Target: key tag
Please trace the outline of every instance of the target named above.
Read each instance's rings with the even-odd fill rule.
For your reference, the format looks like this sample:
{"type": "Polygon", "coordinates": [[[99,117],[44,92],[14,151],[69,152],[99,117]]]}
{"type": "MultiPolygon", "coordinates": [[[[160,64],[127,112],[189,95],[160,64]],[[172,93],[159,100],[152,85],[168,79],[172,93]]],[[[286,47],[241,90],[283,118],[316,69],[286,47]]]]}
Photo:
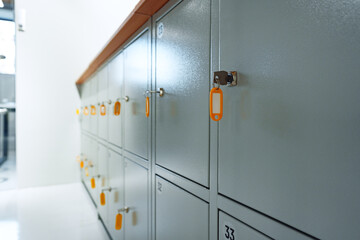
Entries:
{"type": "Polygon", "coordinates": [[[88,167],[86,167],[84,168],[86,177],[90,176],[89,175],[88,167]]]}
{"type": "Polygon", "coordinates": [[[90,181],[91,183],[91,188],[94,189],[95,189],[96,185],[95,183],[95,179],[93,176],[90,181]]]}
{"type": "Polygon", "coordinates": [[[103,207],[104,206],[106,202],[105,201],[105,193],[103,192],[101,192],[100,197],[100,203],[103,207]]]}
{"type": "Polygon", "coordinates": [[[150,99],[147,95],[146,100],[146,117],[149,117],[150,111],[150,99]]]}
{"type": "Polygon", "coordinates": [[[89,111],[88,107],[84,107],[83,113],[85,116],[89,115],[89,111]]]}
{"type": "Polygon", "coordinates": [[[115,229],[117,230],[121,230],[122,226],[122,218],[123,218],[122,214],[118,213],[116,216],[115,225],[115,229]]]}
{"type": "Polygon", "coordinates": [[[118,101],[116,101],[114,105],[114,114],[115,116],[119,116],[120,115],[121,107],[121,103],[118,101]]]}
{"type": "Polygon", "coordinates": [[[104,104],[103,103],[100,107],[100,114],[101,116],[105,116],[106,114],[106,108],[104,104]]]}
{"type": "Polygon", "coordinates": [[[80,111],[77,107],[76,111],[76,115],[79,115],[80,113],[80,111]]]}
{"type": "Polygon", "coordinates": [[[220,88],[220,84],[218,80],[217,82],[218,86],[217,89],[214,85],[210,92],[210,116],[213,121],[220,121],[223,115],[223,93],[221,89],[220,88]]]}
{"type": "Polygon", "coordinates": [[[96,115],[96,108],[93,104],[93,106],[91,106],[91,115],[96,115]]]}
{"type": "Polygon", "coordinates": [[[84,166],[84,161],[80,161],[80,167],[83,168],[84,166]]]}

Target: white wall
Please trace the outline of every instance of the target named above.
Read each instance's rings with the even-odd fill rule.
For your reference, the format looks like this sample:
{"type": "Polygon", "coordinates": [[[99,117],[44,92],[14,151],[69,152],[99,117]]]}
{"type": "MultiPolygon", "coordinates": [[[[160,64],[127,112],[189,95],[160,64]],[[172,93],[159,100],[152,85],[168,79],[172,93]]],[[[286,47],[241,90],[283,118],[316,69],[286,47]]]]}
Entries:
{"type": "Polygon", "coordinates": [[[74,157],[80,153],[80,127],[75,111],[80,104],[80,100],[75,85],[77,79],[109,39],[138,1],[134,0],[104,0],[100,1],[90,0],[16,0],[16,14],[21,8],[26,10],[26,32],[17,32],[16,94],[17,100],[17,161],[18,183],[19,187],[28,187],[75,182],[79,180],[78,165],[74,157]]]}

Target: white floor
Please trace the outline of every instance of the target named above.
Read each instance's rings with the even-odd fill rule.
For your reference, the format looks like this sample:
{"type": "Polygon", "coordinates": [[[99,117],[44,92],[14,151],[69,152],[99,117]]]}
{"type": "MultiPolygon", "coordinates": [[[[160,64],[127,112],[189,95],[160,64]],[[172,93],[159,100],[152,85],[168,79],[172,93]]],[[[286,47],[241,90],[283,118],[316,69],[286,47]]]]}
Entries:
{"type": "Polygon", "coordinates": [[[0,191],[0,239],[3,240],[104,240],[109,239],[101,223],[98,219],[96,211],[94,206],[81,183],[61,185],[16,190],[0,191]]]}
{"type": "Polygon", "coordinates": [[[16,167],[16,158],[15,151],[9,151],[8,159],[0,166],[0,191],[4,190],[15,189],[17,186],[16,167]]]}

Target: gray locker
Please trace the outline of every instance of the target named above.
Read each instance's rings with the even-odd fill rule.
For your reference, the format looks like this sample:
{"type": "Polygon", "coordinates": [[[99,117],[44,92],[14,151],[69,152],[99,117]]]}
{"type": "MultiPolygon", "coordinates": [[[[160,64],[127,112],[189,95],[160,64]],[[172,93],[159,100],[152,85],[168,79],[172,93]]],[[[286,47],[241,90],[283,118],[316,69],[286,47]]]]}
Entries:
{"type": "Polygon", "coordinates": [[[97,89],[98,85],[97,80],[97,75],[95,75],[89,80],[90,86],[90,98],[89,96],[90,102],[89,100],[90,112],[89,116],[90,122],[90,131],[93,135],[97,135],[97,130],[98,124],[97,122],[99,114],[99,106],[97,105],[98,101],[97,97],[97,89]],[[91,106],[95,107],[96,115],[93,115],[92,112],[91,106]]]}
{"type": "Polygon", "coordinates": [[[100,177],[98,178],[96,182],[97,196],[97,201],[96,199],[99,214],[103,221],[106,226],[108,227],[108,215],[109,197],[109,193],[108,189],[109,187],[108,166],[108,151],[106,147],[101,144],[98,144],[98,173],[100,177]],[[100,202],[100,195],[103,191],[105,195],[105,205],[101,205],[100,202]]]}
{"type": "Polygon", "coordinates": [[[124,209],[124,175],[123,160],[121,155],[113,151],[110,151],[109,158],[109,185],[112,189],[109,194],[108,203],[108,223],[109,227],[108,229],[113,239],[120,240],[124,239],[124,222],[125,214],[123,211],[119,212],[123,215],[122,225],[122,229],[118,230],[115,229],[115,225],[116,215],[118,214],[118,210],[124,209]]]}
{"type": "Polygon", "coordinates": [[[108,93],[108,68],[109,67],[105,66],[97,73],[98,89],[98,104],[97,108],[99,108],[98,113],[98,137],[103,138],[101,139],[107,140],[108,136],[108,118],[109,114],[108,93]],[[104,106],[105,110],[105,115],[101,115],[101,109],[102,105],[104,106]]]}
{"type": "Polygon", "coordinates": [[[148,178],[148,170],[141,166],[129,160],[125,159],[125,206],[130,210],[124,214],[125,222],[125,239],[138,240],[144,240],[149,239],[149,206],[148,193],[149,189],[148,178]]]}
{"type": "Polygon", "coordinates": [[[220,2],[220,64],[219,68],[226,71],[235,70],[239,72],[240,81],[238,86],[230,88],[223,87],[224,95],[224,115],[219,127],[219,192],[246,205],[321,239],[360,239],[360,230],[358,226],[360,219],[360,189],[357,185],[360,181],[360,112],[358,107],[360,100],[360,67],[360,34],[359,1],[300,1],[230,0],[220,2]]]}
{"type": "Polygon", "coordinates": [[[108,141],[122,148],[122,117],[124,114],[124,109],[125,103],[123,93],[122,95],[124,74],[123,67],[123,53],[118,54],[109,64],[108,70],[109,76],[108,97],[111,102],[109,109],[108,141]],[[118,100],[120,104],[120,115],[114,115],[114,106],[118,100]]]}
{"type": "Polygon", "coordinates": [[[82,124],[82,129],[86,131],[90,131],[90,114],[86,115],[85,114],[85,108],[88,109],[88,113],[90,113],[90,94],[91,90],[90,85],[90,81],[86,81],[82,86],[81,96],[82,98],[82,112],[81,110],[82,117],[82,121],[81,126],[82,124]]]}
{"type": "Polygon", "coordinates": [[[262,233],[256,230],[236,219],[226,214],[221,211],[219,211],[219,227],[218,225],[219,233],[219,240],[235,240],[239,239],[250,240],[269,240],[272,239],[268,237],[262,233]]]}
{"type": "Polygon", "coordinates": [[[125,103],[125,120],[125,131],[124,146],[125,150],[147,159],[148,157],[148,124],[149,118],[147,118],[145,110],[146,102],[144,94],[148,88],[150,76],[150,35],[149,30],[147,30],[127,47],[124,52],[124,70],[125,74],[124,81],[124,95],[129,97],[129,101],[125,103]]]}
{"type": "Polygon", "coordinates": [[[205,186],[209,186],[209,76],[210,40],[210,0],[185,0],[164,16],[156,21],[156,48],[155,52],[156,62],[156,88],[163,88],[166,92],[162,98],[156,93],[156,163],[166,168],[184,176],[205,186]]]}
{"type": "Polygon", "coordinates": [[[163,240],[208,240],[209,226],[209,204],[167,181],[159,177],[156,177],[156,207],[155,211],[156,219],[156,240],[163,240]]]}

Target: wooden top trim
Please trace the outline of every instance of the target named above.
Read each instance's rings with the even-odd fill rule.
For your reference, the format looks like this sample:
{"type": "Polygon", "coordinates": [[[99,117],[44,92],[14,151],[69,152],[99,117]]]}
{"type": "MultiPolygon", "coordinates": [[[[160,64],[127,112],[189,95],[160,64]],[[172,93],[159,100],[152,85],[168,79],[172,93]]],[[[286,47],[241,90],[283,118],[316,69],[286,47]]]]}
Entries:
{"type": "Polygon", "coordinates": [[[77,86],[87,81],[89,77],[119,49],[134,33],[150,19],[152,15],[153,15],[170,0],[140,0],[134,9],[128,16],[126,19],[111,38],[106,45],[97,56],[90,64],[89,66],[76,82],[77,86]]]}

